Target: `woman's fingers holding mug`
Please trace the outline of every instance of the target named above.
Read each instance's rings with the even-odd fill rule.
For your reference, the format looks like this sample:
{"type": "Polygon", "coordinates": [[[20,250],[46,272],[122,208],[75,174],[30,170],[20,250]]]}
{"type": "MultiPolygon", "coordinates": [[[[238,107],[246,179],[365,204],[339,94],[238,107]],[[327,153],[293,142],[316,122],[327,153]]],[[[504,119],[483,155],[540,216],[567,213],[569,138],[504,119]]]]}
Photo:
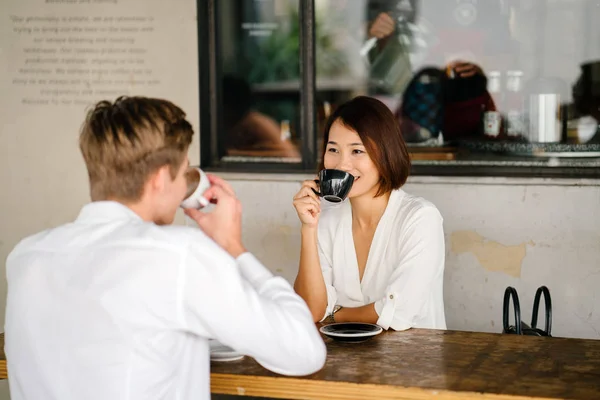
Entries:
{"type": "Polygon", "coordinates": [[[313,188],[307,186],[303,186],[298,193],[294,196],[294,200],[304,198],[311,198],[318,202],[320,202],[320,198],[318,196],[315,192],[313,188]]]}
{"type": "Polygon", "coordinates": [[[320,189],[316,181],[314,180],[306,180],[302,182],[302,186],[303,188],[306,187],[312,188],[316,190],[320,189]]]}
{"type": "Polygon", "coordinates": [[[303,181],[301,190],[298,194],[303,193],[304,196],[308,195],[318,200],[319,200],[318,194],[319,192],[319,185],[317,180],[306,180],[304,181],[303,181]]]}
{"type": "Polygon", "coordinates": [[[320,211],[320,202],[311,197],[308,196],[297,199],[294,203],[296,204],[296,203],[301,205],[304,204],[311,205],[315,207],[320,211]]]}
{"type": "Polygon", "coordinates": [[[302,223],[305,224],[313,224],[317,222],[317,218],[320,213],[320,205],[312,199],[307,197],[294,201],[294,206],[302,223]]]}

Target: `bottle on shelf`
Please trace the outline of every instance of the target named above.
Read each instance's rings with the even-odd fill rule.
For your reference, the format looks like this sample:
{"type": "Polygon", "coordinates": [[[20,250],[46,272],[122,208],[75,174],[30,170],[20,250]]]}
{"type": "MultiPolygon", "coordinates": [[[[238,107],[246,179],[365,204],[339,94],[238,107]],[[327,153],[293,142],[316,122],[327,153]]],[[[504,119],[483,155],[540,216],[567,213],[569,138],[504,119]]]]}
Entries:
{"type": "Polygon", "coordinates": [[[506,134],[510,140],[525,136],[526,129],[524,107],[523,82],[523,72],[519,70],[507,70],[506,93],[504,100],[504,107],[506,114],[506,134]]]}
{"type": "Polygon", "coordinates": [[[289,120],[282,120],[280,124],[280,137],[281,141],[286,141],[291,139],[290,123],[289,120]]]}
{"type": "Polygon", "coordinates": [[[495,104],[501,103],[501,98],[502,94],[501,87],[501,73],[498,71],[492,71],[488,73],[487,90],[490,96],[490,99],[483,112],[483,117],[484,133],[485,137],[498,138],[502,131],[502,117],[495,104]]]}

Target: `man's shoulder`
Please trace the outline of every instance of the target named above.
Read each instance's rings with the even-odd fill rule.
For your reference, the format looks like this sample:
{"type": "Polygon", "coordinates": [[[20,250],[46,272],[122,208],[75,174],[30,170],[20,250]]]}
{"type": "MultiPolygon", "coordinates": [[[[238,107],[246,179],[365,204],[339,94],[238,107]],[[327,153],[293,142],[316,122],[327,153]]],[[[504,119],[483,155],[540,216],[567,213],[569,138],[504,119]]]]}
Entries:
{"type": "Polygon", "coordinates": [[[22,239],[13,249],[9,255],[9,258],[33,251],[53,251],[64,252],[71,251],[75,252],[79,249],[90,247],[100,247],[107,248],[115,246],[120,248],[127,247],[152,247],[159,251],[171,251],[184,252],[191,244],[200,245],[214,243],[200,229],[186,226],[171,225],[159,226],[151,223],[135,222],[135,223],[100,225],[85,225],[74,223],[70,223],[36,233],[22,239]]]}
{"type": "Polygon", "coordinates": [[[15,255],[26,251],[36,246],[36,244],[40,242],[54,231],[58,229],[62,228],[62,226],[59,227],[46,229],[42,231],[32,234],[21,239],[15,246],[9,254],[8,259],[15,255]]]}

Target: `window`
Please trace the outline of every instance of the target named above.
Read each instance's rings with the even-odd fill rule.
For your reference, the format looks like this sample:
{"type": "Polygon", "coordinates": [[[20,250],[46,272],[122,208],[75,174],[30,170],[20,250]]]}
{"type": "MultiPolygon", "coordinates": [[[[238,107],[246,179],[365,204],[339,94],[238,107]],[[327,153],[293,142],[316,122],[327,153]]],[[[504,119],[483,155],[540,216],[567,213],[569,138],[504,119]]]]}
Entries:
{"type": "Polygon", "coordinates": [[[231,170],[314,171],[323,146],[320,140],[325,119],[337,106],[357,95],[373,96],[384,102],[397,117],[412,154],[413,174],[455,175],[600,176],[600,25],[600,0],[203,0],[199,2],[199,32],[201,86],[201,141],[203,167],[231,170]]]}
{"type": "MultiPolygon", "coordinates": [[[[209,62],[201,64],[201,79],[210,89],[201,115],[208,123],[202,126],[202,132],[211,131],[210,140],[203,139],[202,146],[211,150],[202,153],[203,161],[208,156],[211,165],[247,169],[252,167],[260,169],[270,165],[274,169],[298,169],[307,168],[302,156],[307,150],[307,135],[302,133],[302,92],[300,39],[301,31],[300,0],[221,0],[200,2],[198,8],[204,7],[206,18],[211,24],[203,29],[205,40],[200,40],[201,55],[209,62]],[[209,51],[203,52],[203,44],[209,51]]],[[[200,38],[204,37],[200,26],[200,38]]]]}

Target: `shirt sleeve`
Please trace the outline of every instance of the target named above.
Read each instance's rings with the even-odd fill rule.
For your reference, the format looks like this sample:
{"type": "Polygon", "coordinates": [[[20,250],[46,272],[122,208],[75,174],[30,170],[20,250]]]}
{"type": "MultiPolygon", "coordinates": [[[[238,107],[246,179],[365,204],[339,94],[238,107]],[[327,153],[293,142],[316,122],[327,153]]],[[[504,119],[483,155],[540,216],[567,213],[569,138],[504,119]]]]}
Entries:
{"type": "Polygon", "coordinates": [[[427,310],[428,303],[432,290],[436,290],[435,283],[443,277],[445,258],[445,246],[443,228],[443,220],[438,210],[434,207],[425,207],[416,211],[412,218],[407,219],[407,227],[403,231],[399,239],[400,263],[394,270],[384,296],[375,303],[375,309],[379,317],[377,323],[385,329],[405,330],[415,326],[415,322],[419,320],[427,310]]]}
{"type": "Polygon", "coordinates": [[[318,243],[318,251],[321,269],[327,293],[327,306],[324,315],[320,321],[321,322],[332,312],[337,302],[337,293],[333,285],[333,273],[332,262],[325,252],[320,241],[318,243]]]}
{"type": "Polygon", "coordinates": [[[313,321],[311,313],[304,302],[293,290],[285,279],[275,276],[250,253],[242,254],[236,261],[213,242],[205,239],[202,243],[192,244],[181,273],[181,318],[186,330],[197,335],[213,338],[243,354],[251,356],[260,364],[271,371],[285,375],[308,375],[321,369],[326,359],[326,347],[313,321]]]}

